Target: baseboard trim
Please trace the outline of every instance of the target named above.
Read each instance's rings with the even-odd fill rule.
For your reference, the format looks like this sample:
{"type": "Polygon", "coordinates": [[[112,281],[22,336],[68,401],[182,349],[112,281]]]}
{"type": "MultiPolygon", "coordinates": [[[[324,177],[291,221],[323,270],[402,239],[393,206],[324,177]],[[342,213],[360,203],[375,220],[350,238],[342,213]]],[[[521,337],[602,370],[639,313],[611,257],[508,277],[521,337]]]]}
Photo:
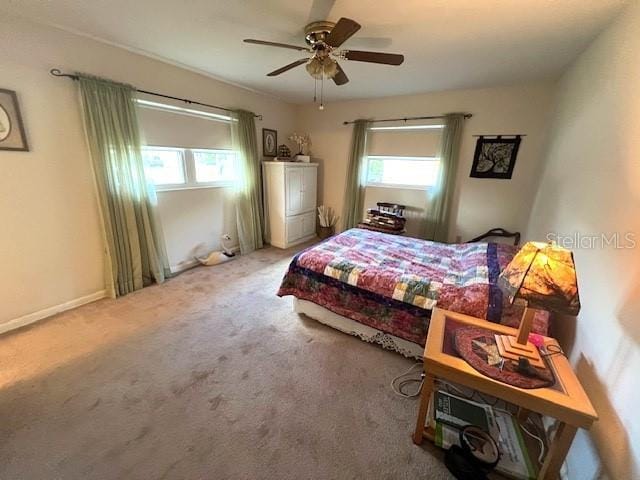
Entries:
{"type": "Polygon", "coordinates": [[[569,480],[568,474],[568,470],[567,465],[565,460],[562,465],[559,476],[560,476],[560,480],[569,480]]]}
{"type": "Polygon", "coordinates": [[[31,324],[48,317],[98,300],[106,297],[107,293],[106,290],[101,290],[85,296],[81,297],[38,311],[16,318],[0,324],[0,334],[31,324]]]}
{"type": "Polygon", "coordinates": [[[191,260],[186,260],[174,265],[171,265],[170,268],[171,273],[175,274],[180,273],[184,271],[194,267],[198,265],[200,263],[195,259],[191,260]]]}

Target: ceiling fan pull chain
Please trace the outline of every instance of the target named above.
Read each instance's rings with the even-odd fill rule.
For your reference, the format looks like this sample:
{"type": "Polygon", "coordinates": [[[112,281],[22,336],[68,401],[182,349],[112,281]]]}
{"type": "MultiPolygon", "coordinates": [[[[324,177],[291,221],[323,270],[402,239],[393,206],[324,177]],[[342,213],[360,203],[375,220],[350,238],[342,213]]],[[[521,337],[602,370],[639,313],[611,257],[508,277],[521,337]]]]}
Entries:
{"type": "Polygon", "coordinates": [[[323,64],[322,69],[321,84],[320,103],[319,110],[324,110],[323,94],[324,78],[324,66],[323,64]]]}
{"type": "Polygon", "coordinates": [[[317,80],[318,79],[314,78],[314,93],[313,102],[316,103],[317,99],[317,80]]]}

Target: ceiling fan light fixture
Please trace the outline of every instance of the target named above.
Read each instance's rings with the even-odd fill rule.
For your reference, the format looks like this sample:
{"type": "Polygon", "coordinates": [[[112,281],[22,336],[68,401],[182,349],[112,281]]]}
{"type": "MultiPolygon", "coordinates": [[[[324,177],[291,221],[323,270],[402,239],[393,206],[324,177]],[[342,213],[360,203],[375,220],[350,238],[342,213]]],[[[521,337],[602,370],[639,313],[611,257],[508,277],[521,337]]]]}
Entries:
{"type": "Polygon", "coordinates": [[[326,78],[332,78],[337,74],[338,70],[338,66],[337,62],[333,59],[326,57],[324,63],[324,74],[326,78]]]}
{"type": "Polygon", "coordinates": [[[333,78],[337,74],[338,70],[337,62],[331,58],[327,57],[319,58],[316,56],[311,59],[306,65],[306,70],[312,77],[316,79],[329,78],[333,78]]]}
{"type": "Polygon", "coordinates": [[[314,57],[307,63],[305,68],[310,75],[315,79],[321,79],[323,74],[322,69],[322,63],[318,59],[314,57]]]}

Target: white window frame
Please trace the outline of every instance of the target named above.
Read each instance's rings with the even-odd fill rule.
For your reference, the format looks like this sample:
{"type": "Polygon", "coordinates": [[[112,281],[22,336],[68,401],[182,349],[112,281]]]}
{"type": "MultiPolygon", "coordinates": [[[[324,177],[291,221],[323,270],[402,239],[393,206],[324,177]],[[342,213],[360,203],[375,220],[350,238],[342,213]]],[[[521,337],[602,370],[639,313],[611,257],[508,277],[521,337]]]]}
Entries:
{"type": "Polygon", "coordinates": [[[233,153],[238,154],[231,149],[216,149],[196,148],[191,149],[187,149],[190,160],[187,163],[192,170],[191,176],[189,178],[193,180],[194,185],[192,188],[209,188],[232,187],[236,181],[233,180],[206,182],[197,182],[196,177],[195,159],[194,152],[205,152],[222,153],[226,154],[233,153]]]}
{"type": "Polygon", "coordinates": [[[179,184],[170,184],[154,185],[155,191],[168,191],[187,190],[207,188],[227,188],[234,186],[234,181],[197,182],[196,178],[195,159],[193,152],[199,151],[203,152],[226,153],[234,152],[230,149],[216,149],[196,148],[172,147],[149,145],[144,145],[142,149],[164,150],[181,151],[182,167],[185,179],[185,183],[179,184]]]}
{"type": "MultiPolygon", "coordinates": [[[[186,166],[184,149],[177,147],[173,147],[144,145],[142,147],[143,153],[146,148],[156,150],[174,151],[178,151],[180,154],[181,163],[183,175],[185,182],[184,184],[180,183],[176,184],[168,184],[156,185],[154,182],[153,184],[156,191],[165,190],[171,190],[180,189],[184,187],[188,181],[188,174],[186,166]]],[[[152,182],[149,178],[148,182],[152,182]]],[[[144,167],[146,168],[146,164],[144,167]]]]}
{"type": "Polygon", "coordinates": [[[365,187],[379,187],[384,188],[405,189],[428,190],[433,188],[433,185],[422,185],[400,184],[394,184],[379,182],[368,182],[368,175],[369,159],[396,160],[405,160],[425,162],[434,162],[439,163],[441,158],[434,156],[423,156],[419,157],[413,156],[383,155],[369,155],[367,158],[367,170],[365,187]]]}

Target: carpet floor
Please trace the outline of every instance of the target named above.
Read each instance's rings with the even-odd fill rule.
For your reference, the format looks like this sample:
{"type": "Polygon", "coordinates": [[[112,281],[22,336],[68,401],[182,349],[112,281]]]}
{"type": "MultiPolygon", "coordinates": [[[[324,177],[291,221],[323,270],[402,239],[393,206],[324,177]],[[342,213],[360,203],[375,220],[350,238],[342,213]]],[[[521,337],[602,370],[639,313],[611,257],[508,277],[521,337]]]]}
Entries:
{"type": "Polygon", "coordinates": [[[290,299],[274,295],[294,251],[267,248],[219,266],[194,268],[166,282],[116,300],[106,299],[72,310],[0,337],[0,479],[358,479],[449,479],[440,451],[433,446],[415,447],[411,441],[418,402],[395,396],[388,384],[413,363],[407,359],[334,330],[292,312],[290,299]]]}

